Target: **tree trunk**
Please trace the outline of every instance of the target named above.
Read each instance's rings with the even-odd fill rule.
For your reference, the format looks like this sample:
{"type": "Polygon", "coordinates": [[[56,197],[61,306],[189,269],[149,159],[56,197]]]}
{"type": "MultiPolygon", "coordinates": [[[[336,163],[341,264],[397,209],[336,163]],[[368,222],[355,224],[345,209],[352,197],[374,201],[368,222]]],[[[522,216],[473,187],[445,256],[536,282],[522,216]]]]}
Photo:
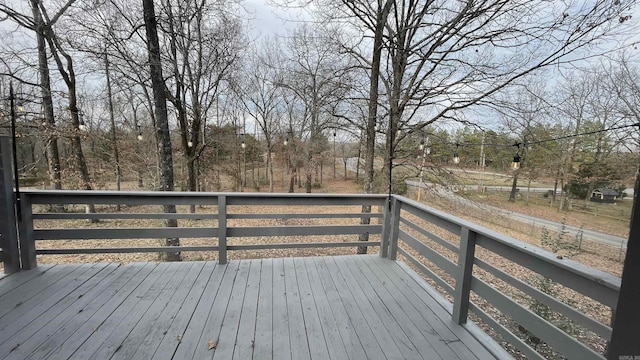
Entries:
{"type": "MultiPolygon", "coordinates": [[[[359,142],[358,147],[358,151],[356,167],[356,172],[355,177],[356,183],[359,179],[359,174],[361,159],[361,147],[362,139],[360,139],[359,142]]],[[[345,167],[346,169],[346,165],[345,163],[345,167]]]]}
{"type": "Polygon", "coordinates": [[[290,166],[291,171],[291,175],[289,185],[289,193],[294,193],[294,189],[296,178],[296,173],[295,168],[291,167],[290,166]]]}
{"type": "MultiPolygon", "coordinates": [[[[71,138],[71,146],[72,156],[81,175],[81,188],[88,190],[92,190],[90,176],[82,149],[80,134],[80,113],[77,104],[77,91],[76,80],[72,57],[64,51],[50,24],[44,24],[43,12],[38,8],[32,9],[40,19],[42,26],[42,35],[48,44],[60,74],[68,90],[68,109],[70,112],[73,131],[71,138]],[[67,64],[62,61],[63,57],[67,64]]],[[[95,213],[95,206],[87,203],[86,208],[87,213],[95,213]]],[[[35,1],[31,4],[38,6],[38,1],[35,1]]],[[[90,221],[97,222],[97,218],[90,221]]]]}
{"type": "MultiPolygon", "coordinates": [[[[109,62],[107,51],[105,50],[104,58],[105,64],[105,69],[106,81],[108,96],[108,101],[110,120],[112,129],[111,130],[112,144],[113,148],[115,165],[116,187],[119,192],[121,189],[121,180],[122,174],[120,164],[119,152],[118,147],[116,130],[114,110],[113,105],[112,88],[111,86],[109,62]]],[[[121,205],[116,203],[116,211],[121,211],[121,205]]]]}
{"type": "MultiPolygon", "coordinates": [[[[71,116],[74,133],[71,139],[72,155],[80,172],[82,183],[81,187],[85,190],[92,190],[90,175],[82,149],[79,126],[80,125],[79,116],[79,112],[77,107],[75,91],[70,89],[69,100],[69,108],[71,112],[71,116]]],[[[86,213],[94,213],[96,212],[94,204],[86,204],[86,213]]],[[[91,219],[90,222],[95,223],[99,221],[96,219],[91,219]]]]}
{"type": "Polygon", "coordinates": [[[556,176],[554,180],[554,185],[552,197],[552,201],[554,204],[556,200],[556,196],[558,185],[559,180],[561,173],[561,169],[559,168],[556,173],[556,176]]]}
{"type": "Polygon", "coordinates": [[[274,192],[274,179],[273,162],[271,159],[270,152],[267,157],[267,163],[269,182],[269,192],[274,192]]]}
{"type": "Polygon", "coordinates": [[[587,188],[587,191],[584,199],[585,205],[588,205],[590,201],[592,192],[595,190],[595,187],[593,183],[590,183],[587,188]]]}
{"type": "MultiPolygon", "coordinates": [[[[255,165],[253,159],[250,159],[251,166],[251,170],[252,184],[253,188],[255,189],[257,185],[256,181],[255,170],[255,165]]],[[[258,182],[259,180],[259,173],[258,175],[258,182]]]]}
{"type": "Polygon", "coordinates": [[[389,117],[388,130],[386,138],[386,148],[382,173],[382,178],[380,182],[380,187],[379,192],[383,193],[385,192],[392,193],[392,177],[395,140],[398,129],[398,121],[400,117],[399,111],[397,108],[397,104],[391,101],[391,106],[394,110],[390,111],[389,117]]]}
{"type": "MultiPolygon", "coordinates": [[[[368,104],[368,116],[366,124],[366,137],[365,154],[364,177],[364,192],[368,194],[373,193],[374,164],[375,144],[375,128],[377,117],[377,110],[379,91],[379,81],[384,29],[389,12],[394,1],[386,0],[384,6],[378,9],[375,27],[371,67],[370,84],[368,104]]],[[[367,254],[367,247],[363,246],[356,249],[358,254],[367,254]]],[[[371,206],[366,205],[361,208],[363,213],[371,213],[371,206]]],[[[368,234],[361,234],[358,241],[368,241],[368,234]]],[[[370,224],[370,218],[364,217],[361,220],[361,224],[370,224]]]]}
{"type": "MultiPolygon", "coordinates": [[[[49,184],[56,190],[62,190],[61,175],[61,169],[57,138],[55,134],[55,122],[51,89],[50,73],[43,26],[44,26],[40,12],[38,8],[39,0],[31,0],[32,12],[33,12],[37,42],[38,54],[38,59],[41,95],[43,100],[43,105],[46,140],[45,150],[48,168],[49,184]]],[[[57,211],[64,211],[63,205],[54,205],[52,210],[57,211]]]]}
{"type": "Polygon", "coordinates": [[[333,147],[333,151],[332,155],[333,159],[333,178],[335,181],[336,177],[336,147],[335,140],[335,136],[334,134],[333,147]]]}
{"type": "MultiPolygon", "coordinates": [[[[312,144],[309,144],[309,148],[307,156],[307,162],[305,167],[306,181],[305,187],[306,193],[311,193],[312,187],[312,179],[313,157],[312,144]]],[[[312,143],[314,138],[312,134],[311,139],[311,143],[312,143]]]]}
{"type": "Polygon", "coordinates": [[[514,172],[512,185],[510,195],[508,201],[511,202],[515,202],[516,200],[517,186],[518,178],[520,171],[521,170],[517,170],[514,172]]]}
{"type": "MultiPolygon", "coordinates": [[[[197,191],[197,181],[198,179],[196,162],[197,164],[197,158],[188,155],[187,162],[187,168],[188,172],[187,177],[187,190],[191,192],[197,191]]],[[[189,213],[196,213],[196,208],[194,204],[189,204],[189,213]]],[[[187,153],[187,151],[184,152],[187,153]]]]}
{"type": "Polygon", "coordinates": [[[564,191],[561,187],[560,197],[558,203],[558,205],[557,212],[561,212],[564,206],[564,191]]]}
{"type": "MultiPolygon", "coordinates": [[[[142,0],[150,70],[154,102],[154,109],[156,124],[156,131],[158,140],[158,151],[160,159],[161,191],[174,191],[173,166],[171,140],[170,136],[166,100],[166,95],[164,91],[164,80],[162,71],[159,42],[157,31],[157,27],[153,0],[142,0]]],[[[165,258],[168,261],[181,261],[181,256],[180,252],[167,252],[165,258]]],[[[179,238],[168,238],[164,240],[166,246],[180,246],[179,238]]],[[[176,209],[175,205],[163,205],[164,213],[175,213],[176,209]]],[[[167,219],[164,226],[171,227],[177,227],[177,219],[167,219]]]]}

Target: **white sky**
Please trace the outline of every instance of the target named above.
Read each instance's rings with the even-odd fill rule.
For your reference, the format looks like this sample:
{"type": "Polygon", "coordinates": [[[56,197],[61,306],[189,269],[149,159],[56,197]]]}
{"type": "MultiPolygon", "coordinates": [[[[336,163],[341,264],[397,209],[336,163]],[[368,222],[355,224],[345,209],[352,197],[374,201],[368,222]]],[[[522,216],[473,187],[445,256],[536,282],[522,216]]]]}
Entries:
{"type": "Polygon", "coordinates": [[[252,38],[256,38],[267,35],[283,34],[288,30],[292,29],[296,26],[295,22],[290,20],[304,16],[301,9],[287,9],[270,5],[270,1],[260,0],[247,0],[243,3],[246,9],[253,18],[250,22],[250,34],[252,38]]]}

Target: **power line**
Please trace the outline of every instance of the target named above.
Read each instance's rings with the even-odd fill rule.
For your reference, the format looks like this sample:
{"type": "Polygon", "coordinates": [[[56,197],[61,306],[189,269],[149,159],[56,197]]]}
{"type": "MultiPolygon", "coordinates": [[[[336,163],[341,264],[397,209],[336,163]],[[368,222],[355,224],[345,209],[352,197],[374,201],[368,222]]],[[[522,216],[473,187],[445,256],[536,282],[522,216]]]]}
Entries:
{"type": "Polygon", "coordinates": [[[530,145],[548,142],[561,140],[575,137],[595,134],[609,131],[618,130],[635,126],[640,128],[640,122],[637,123],[617,126],[604,129],[597,130],[591,131],[575,134],[568,135],[555,138],[536,141],[530,142],[525,143],[524,145],[530,145]]]}
{"type": "Polygon", "coordinates": [[[604,132],[619,130],[631,127],[636,127],[640,128],[640,122],[636,123],[617,126],[596,130],[573,134],[547,139],[533,141],[509,143],[472,143],[450,142],[432,143],[428,145],[455,145],[456,147],[477,146],[493,146],[498,147],[502,146],[507,147],[514,146],[518,147],[521,145],[525,146],[538,144],[557,141],[581,136],[591,135],[604,132]]]}

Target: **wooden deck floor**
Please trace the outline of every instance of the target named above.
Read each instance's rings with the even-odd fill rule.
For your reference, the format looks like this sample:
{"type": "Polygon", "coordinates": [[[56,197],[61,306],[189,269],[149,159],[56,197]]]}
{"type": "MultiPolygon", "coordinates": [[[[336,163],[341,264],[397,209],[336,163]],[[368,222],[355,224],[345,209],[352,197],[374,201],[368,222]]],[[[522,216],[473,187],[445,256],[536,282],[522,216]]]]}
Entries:
{"type": "Polygon", "coordinates": [[[11,275],[0,280],[0,359],[334,359],[490,359],[494,357],[462,327],[456,326],[446,311],[424,288],[424,284],[398,263],[372,256],[357,256],[240,260],[223,265],[212,262],[46,265],[33,270],[11,275]]]}

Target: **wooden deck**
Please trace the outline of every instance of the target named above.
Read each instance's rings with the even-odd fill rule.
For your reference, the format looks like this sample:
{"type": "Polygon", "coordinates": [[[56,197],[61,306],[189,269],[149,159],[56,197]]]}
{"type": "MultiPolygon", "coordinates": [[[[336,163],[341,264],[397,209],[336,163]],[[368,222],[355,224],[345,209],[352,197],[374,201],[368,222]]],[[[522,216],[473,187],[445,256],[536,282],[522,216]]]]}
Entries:
{"type": "Polygon", "coordinates": [[[465,328],[453,324],[450,315],[421,280],[404,265],[374,255],[329,257],[237,260],[221,265],[215,262],[43,265],[34,270],[20,272],[0,279],[0,359],[339,359],[495,359],[465,328]]]}

